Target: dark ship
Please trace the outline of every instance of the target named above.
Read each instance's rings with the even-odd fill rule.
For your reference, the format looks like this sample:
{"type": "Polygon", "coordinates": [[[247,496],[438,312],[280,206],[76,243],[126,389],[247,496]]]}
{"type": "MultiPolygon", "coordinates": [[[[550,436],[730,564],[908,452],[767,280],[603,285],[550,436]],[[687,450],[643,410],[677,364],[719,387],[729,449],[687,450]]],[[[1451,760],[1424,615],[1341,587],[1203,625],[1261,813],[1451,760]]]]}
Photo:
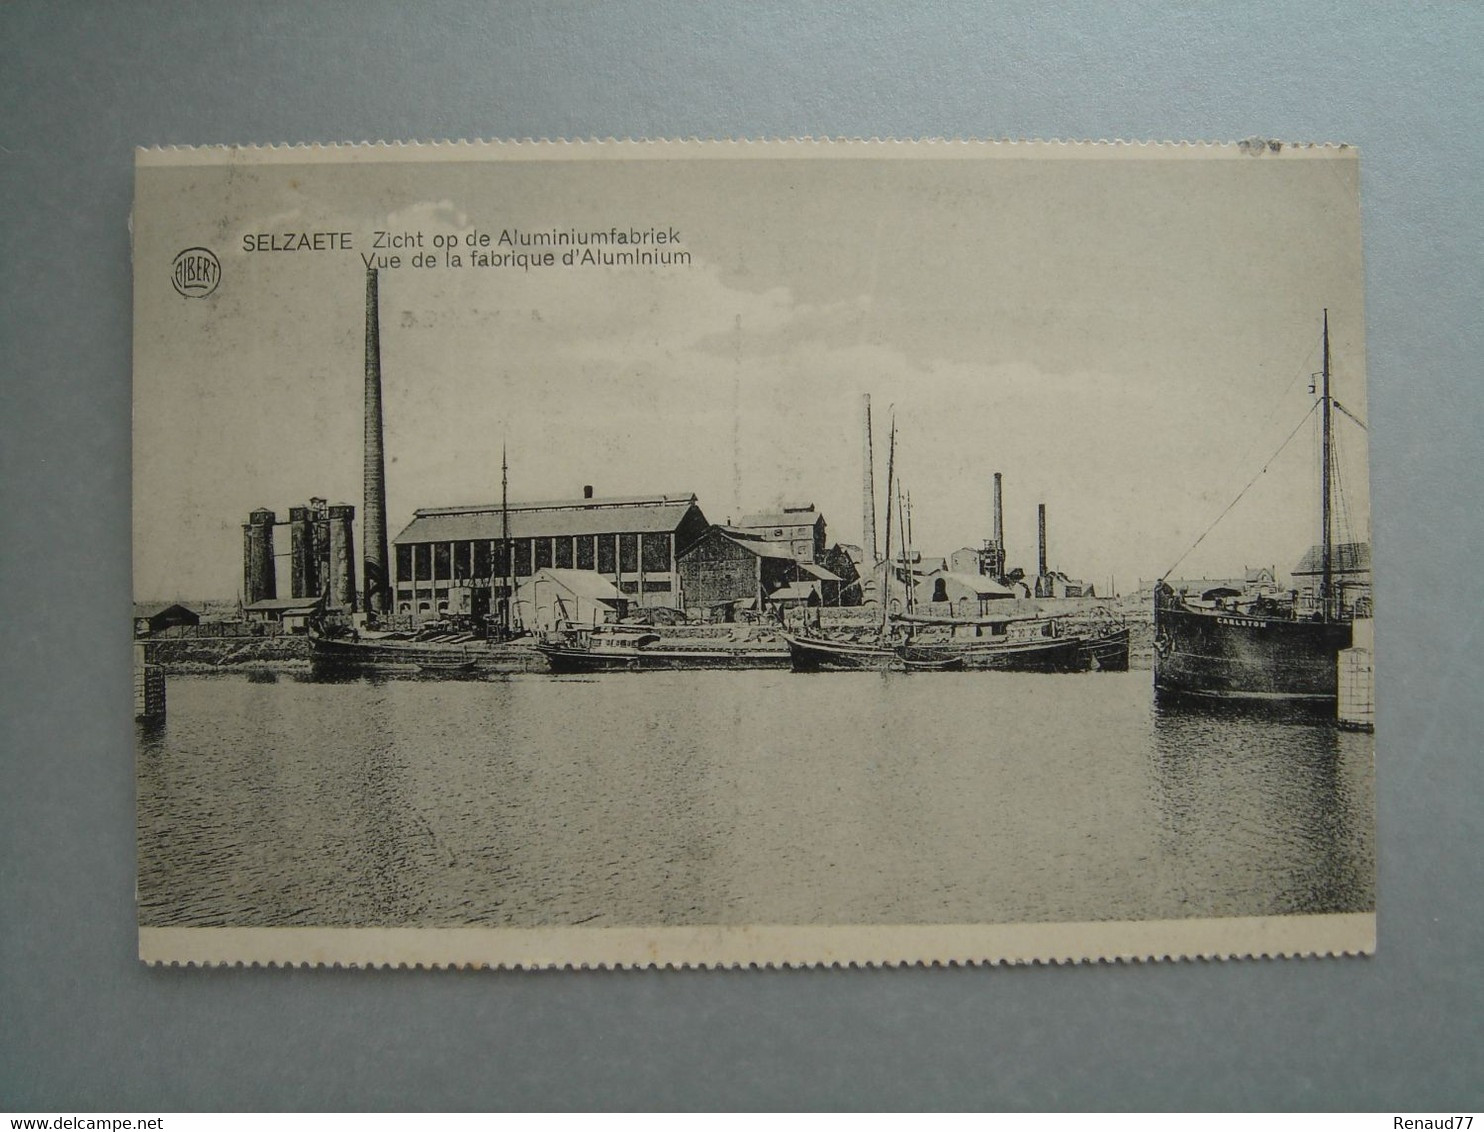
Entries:
{"type": "Polygon", "coordinates": [[[1334,480],[1333,410],[1350,415],[1332,396],[1329,334],[1326,310],[1323,333],[1323,366],[1317,406],[1321,415],[1321,541],[1314,554],[1318,583],[1312,608],[1264,598],[1246,604],[1220,599],[1212,606],[1175,592],[1163,577],[1154,592],[1154,683],[1157,694],[1300,703],[1333,710],[1337,702],[1339,653],[1352,646],[1352,622],[1358,603],[1366,614],[1369,597],[1347,605],[1336,577],[1370,566],[1366,544],[1334,545],[1334,480]]]}

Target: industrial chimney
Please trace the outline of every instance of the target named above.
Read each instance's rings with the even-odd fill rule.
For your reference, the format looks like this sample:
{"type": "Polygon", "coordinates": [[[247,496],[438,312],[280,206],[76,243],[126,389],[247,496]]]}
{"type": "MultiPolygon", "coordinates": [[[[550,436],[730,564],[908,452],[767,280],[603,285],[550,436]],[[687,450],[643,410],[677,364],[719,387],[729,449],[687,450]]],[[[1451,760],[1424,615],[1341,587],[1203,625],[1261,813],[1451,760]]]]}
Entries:
{"type": "Polygon", "coordinates": [[[371,269],[367,271],[365,350],[363,566],[364,610],[371,615],[385,611],[390,607],[387,565],[386,499],[379,331],[378,271],[371,269]]]}
{"type": "Polygon", "coordinates": [[[1002,473],[996,472],[993,477],[993,516],[992,537],[996,546],[1003,548],[1004,543],[1003,532],[1002,473]]]}
{"type": "Polygon", "coordinates": [[[863,481],[862,546],[865,564],[873,569],[877,559],[876,526],[874,500],[873,454],[870,397],[868,393],[862,396],[863,412],[863,481]]]}
{"type": "Polygon", "coordinates": [[[1038,507],[1038,540],[1039,544],[1038,571],[1038,576],[1044,578],[1048,575],[1047,559],[1046,512],[1045,503],[1040,503],[1038,507]]]}

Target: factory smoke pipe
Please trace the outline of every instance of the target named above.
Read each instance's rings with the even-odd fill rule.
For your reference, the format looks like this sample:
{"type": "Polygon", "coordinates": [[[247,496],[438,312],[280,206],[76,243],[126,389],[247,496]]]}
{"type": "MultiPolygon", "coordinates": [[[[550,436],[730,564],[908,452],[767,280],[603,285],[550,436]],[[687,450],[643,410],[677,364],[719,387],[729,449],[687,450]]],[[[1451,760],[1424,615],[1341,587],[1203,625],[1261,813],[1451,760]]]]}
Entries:
{"type": "Polygon", "coordinates": [[[363,563],[364,609],[369,614],[385,612],[390,606],[387,563],[386,497],[379,327],[378,271],[371,269],[367,271],[365,353],[363,563]]]}
{"type": "Polygon", "coordinates": [[[992,538],[997,546],[1003,547],[1002,473],[996,472],[993,477],[993,515],[992,538]]]}
{"type": "Polygon", "coordinates": [[[876,526],[874,500],[873,455],[870,398],[868,393],[862,396],[863,414],[863,481],[862,522],[863,554],[866,565],[873,567],[877,560],[876,526]]]}
{"type": "Polygon", "coordinates": [[[1045,577],[1048,573],[1047,564],[1046,508],[1044,503],[1038,504],[1039,576],[1045,577]]]}

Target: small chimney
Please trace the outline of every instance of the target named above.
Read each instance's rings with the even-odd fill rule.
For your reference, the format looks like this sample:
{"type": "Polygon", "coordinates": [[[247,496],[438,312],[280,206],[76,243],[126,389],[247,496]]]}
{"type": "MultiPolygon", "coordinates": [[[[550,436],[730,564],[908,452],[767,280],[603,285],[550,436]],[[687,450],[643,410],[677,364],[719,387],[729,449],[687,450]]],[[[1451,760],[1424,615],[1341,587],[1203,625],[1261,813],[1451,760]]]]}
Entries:
{"type": "Polygon", "coordinates": [[[594,496],[594,489],[592,485],[584,485],[583,490],[583,498],[586,500],[591,500],[594,496]]]}
{"type": "Polygon", "coordinates": [[[1047,563],[1046,512],[1045,504],[1041,502],[1038,506],[1039,556],[1039,576],[1045,577],[1048,573],[1047,563]]]}

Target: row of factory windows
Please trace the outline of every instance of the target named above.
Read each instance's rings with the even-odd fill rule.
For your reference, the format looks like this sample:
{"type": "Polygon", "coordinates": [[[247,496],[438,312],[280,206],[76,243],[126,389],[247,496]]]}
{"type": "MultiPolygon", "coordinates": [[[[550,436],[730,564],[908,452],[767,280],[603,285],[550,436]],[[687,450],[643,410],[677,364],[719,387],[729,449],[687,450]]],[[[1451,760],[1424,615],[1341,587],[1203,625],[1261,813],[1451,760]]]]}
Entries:
{"type": "Polygon", "coordinates": [[[547,567],[593,570],[605,575],[640,573],[666,573],[672,569],[672,536],[668,533],[643,535],[631,534],[511,539],[508,544],[502,540],[472,540],[396,545],[396,577],[399,582],[422,582],[436,579],[467,580],[494,577],[525,577],[547,567]]]}

